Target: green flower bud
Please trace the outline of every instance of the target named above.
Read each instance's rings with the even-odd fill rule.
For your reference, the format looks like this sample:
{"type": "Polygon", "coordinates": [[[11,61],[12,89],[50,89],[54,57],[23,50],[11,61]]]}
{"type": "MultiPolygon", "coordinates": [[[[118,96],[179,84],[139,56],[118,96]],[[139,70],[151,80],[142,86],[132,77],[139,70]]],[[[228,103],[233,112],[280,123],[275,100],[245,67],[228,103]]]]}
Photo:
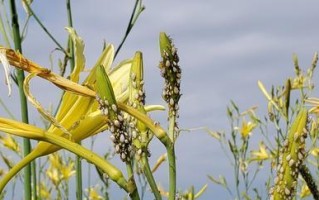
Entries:
{"type": "Polygon", "coordinates": [[[179,58],[177,54],[177,50],[173,44],[171,39],[164,33],[160,33],[160,50],[162,58],[162,60],[159,65],[161,72],[162,77],[165,79],[165,83],[162,96],[163,98],[167,103],[169,107],[169,115],[172,116],[178,116],[177,112],[178,112],[179,107],[178,106],[178,102],[180,98],[181,94],[180,92],[181,74],[181,69],[178,63],[179,62],[179,58]]]}
{"type": "Polygon", "coordinates": [[[292,125],[285,141],[279,155],[279,162],[277,166],[277,176],[274,180],[274,186],[270,192],[270,200],[291,200],[295,196],[298,176],[299,172],[299,168],[302,164],[306,155],[305,148],[305,139],[307,136],[308,131],[307,128],[308,115],[307,110],[303,108],[299,112],[295,120],[292,125]]]}
{"type": "Polygon", "coordinates": [[[131,134],[129,134],[127,120],[125,120],[124,114],[118,108],[113,89],[110,81],[103,67],[104,66],[99,66],[96,71],[97,89],[97,93],[98,95],[97,100],[99,104],[99,108],[103,114],[109,117],[107,124],[112,135],[110,137],[114,145],[115,151],[120,157],[123,162],[127,162],[130,161],[132,148],[131,143],[132,142],[131,138],[131,134]]]}

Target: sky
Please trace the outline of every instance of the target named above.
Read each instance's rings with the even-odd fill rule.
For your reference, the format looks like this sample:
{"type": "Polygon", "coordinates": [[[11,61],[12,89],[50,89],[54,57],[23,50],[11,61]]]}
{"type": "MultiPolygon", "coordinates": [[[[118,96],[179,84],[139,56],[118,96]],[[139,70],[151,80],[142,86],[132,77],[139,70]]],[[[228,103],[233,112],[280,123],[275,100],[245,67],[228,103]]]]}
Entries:
{"type": "MultiPolygon", "coordinates": [[[[257,81],[261,80],[268,90],[273,85],[283,84],[284,79],[293,75],[292,54],[297,53],[301,68],[306,69],[310,66],[313,55],[318,49],[319,40],[318,11],[319,2],[314,0],[304,1],[291,1],[285,0],[279,1],[237,1],[233,0],[227,1],[206,0],[196,1],[187,0],[179,1],[144,1],[145,10],[139,18],[115,62],[132,57],[137,50],[143,52],[144,60],[147,104],[163,104],[161,93],[163,82],[158,69],[159,56],[158,37],[160,32],[164,31],[172,37],[178,50],[182,72],[182,96],[180,102],[180,115],[179,124],[181,128],[193,128],[206,126],[213,130],[229,130],[226,109],[232,99],[243,110],[253,106],[258,106],[257,113],[264,115],[267,108],[267,102],[257,86],[257,81]]],[[[93,66],[101,51],[104,40],[117,46],[122,39],[134,2],[127,0],[118,1],[102,0],[84,1],[72,1],[72,9],[75,29],[85,42],[85,53],[87,67],[93,66]]],[[[193,131],[189,133],[183,133],[177,142],[177,164],[180,168],[178,179],[180,189],[185,190],[194,184],[197,189],[208,182],[208,189],[201,199],[208,199],[216,195],[222,199],[232,199],[224,190],[208,181],[207,175],[229,174],[232,169],[222,153],[219,144],[204,131],[193,131]]],[[[33,2],[32,7],[39,17],[58,41],[65,45],[67,34],[64,28],[67,24],[65,6],[63,1],[55,1],[44,0],[33,2]]],[[[50,68],[49,54],[56,48],[32,18],[29,25],[26,39],[23,44],[24,55],[43,66],[50,68]]],[[[43,81],[33,86],[39,100],[43,105],[48,107],[58,96],[58,90],[43,81]]],[[[0,84],[1,97],[15,114],[18,114],[17,101],[18,95],[16,90],[11,97],[7,98],[7,90],[4,85],[0,84]]],[[[152,145],[152,155],[154,160],[165,151],[156,140],[152,145]]],[[[165,127],[165,114],[151,115],[160,120],[165,127]]],[[[55,67],[61,55],[54,51],[53,58],[55,67]]],[[[19,4],[19,15],[22,24],[25,15],[19,4]]],[[[31,107],[32,116],[31,121],[35,122],[39,119],[31,107]]],[[[160,181],[164,186],[168,182],[159,174],[160,181]]],[[[0,106],[0,115],[7,116],[0,106]]],[[[4,77],[0,77],[2,84],[4,77]]],[[[0,44],[3,42],[0,36],[0,44]]],[[[2,75],[4,70],[0,69],[2,75]]]]}

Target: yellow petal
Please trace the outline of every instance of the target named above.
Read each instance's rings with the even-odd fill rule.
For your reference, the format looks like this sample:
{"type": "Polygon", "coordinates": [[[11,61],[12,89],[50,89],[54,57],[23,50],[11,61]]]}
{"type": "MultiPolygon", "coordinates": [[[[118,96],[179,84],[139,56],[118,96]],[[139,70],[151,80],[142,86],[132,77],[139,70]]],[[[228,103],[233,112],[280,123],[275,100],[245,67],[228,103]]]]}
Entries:
{"type": "Polygon", "coordinates": [[[66,29],[69,33],[71,38],[73,41],[74,48],[75,54],[75,65],[73,70],[71,74],[70,75],[70,80],[74,82],[78,83],[79,79],[79,73],[83,71],[85,64],[85,57],[83,53],[84,53],[84,43],[82,39],[82,38],[79,37],[74,29],[70,27],[66,27],[66,29]]]}
{"type": "Polygon", "coordinates": [[[45,133],[45,131],[35,126],[27,124],[13,120],[4,118],[0,118],[0,131],[1,131],[14,135],[27,138],[39,140],[42,139],[45,133]]]}

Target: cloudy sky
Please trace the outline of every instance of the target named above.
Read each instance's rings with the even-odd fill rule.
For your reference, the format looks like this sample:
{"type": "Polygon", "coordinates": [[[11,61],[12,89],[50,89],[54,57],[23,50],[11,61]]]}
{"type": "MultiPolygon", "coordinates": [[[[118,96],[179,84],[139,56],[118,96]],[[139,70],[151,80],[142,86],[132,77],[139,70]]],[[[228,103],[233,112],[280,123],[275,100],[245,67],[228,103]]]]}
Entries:
{"type": "MultiPolygon", "coordinates": [[[[255,105],[259,106],[259,115],[265,112],[266,102],[257,86],[257,80],[262,80],[266,87],[270,88],[272,84],[282,84],[283,79],[293,75],[292,53],[296,53],[299,57],[300,65],[305,69],[311,64],[312,56],[318,49],[319,40],[318,11],[319,2],[314,0],[304,1],[235,1],[221,1],[209,0],[193,1],[189,0],[179,1],[164,1],[144,1],[146,10],[142,13],[115,62],[133,56],[135,51],[140,50],[144,55],[147,103],[154,104],[163,103],[160,95],[163,81],[159,75],[158,64],[159,59],[158,38],[159,32],[164,31],[172,37],[179,51],[181,67],[183,71],[181,108],[180,127],[187,128],[206,126],[213,130],[228,130],[228,123],[226,115],[226,107],[232,99],[244,110],[255,105]]],[[[117,46],[121,40],[129,18],[134,2],[129,0],[117,1],[73,1],[72,5],[75,29],[85,42],[85,52],[88,67],[92,66],[99,55],[101,51],[104,40],[117,46]]],[[[177,163],[180,170],[178,175],[180,189],[185,190],[194,184],[197,188],[209,182],[209,188],[202,198],[207,199],[213,195],[218,195],[222,199],[232,199],[225,191],[210,183],[207,178],[207,174],[215,175],[229,173],[224,169],[231,170],[220,149],[218,143],[202,131],[196,131],[183,134],[177,142],[177,163]]],[[[33,3],[33,8],[43,22],[51,32],[61,43],[65,44],[67,34],[64,28],[67,24],[65,6],[62,1],[41,0],[33,3]]],[[[23,45],[24,55],[44,66],[50,67],[48,56],[56,46],[51,42],[35,22],[31,19],[27,37],[23,45]]],[[[45,95],[38,95],[39,100],[47,107],[57,95],[56,89],[42,82],[33,88],[35,93],[47,93],[49,87],[53,91],[45,95]]],[[[14,99],[18,97],[16,91],[8,100],[6,87],[0,84],[1,98],[5,100],[14,113],[18,113],[14,99]]],[[[154,159],[165,151],[160,144],[153,142],[153,152],[154,159]]],[[[159,114],[159,119],[165,127],[165,117],[159,114]]],[[[56,60],[62,55],[54,53],[55,66],[56,60]]],[[[25,15],[20,8],[20,16],[23,20],[25,15]]],[[[0,115],[5,115],[4,110],[0,106],[0,115]]],[[[159,181],[164,185],[168,182],[164,179],[159,181]]],[[[38,118],[34,115],[31,121],[35,122],[38,118]]]]}

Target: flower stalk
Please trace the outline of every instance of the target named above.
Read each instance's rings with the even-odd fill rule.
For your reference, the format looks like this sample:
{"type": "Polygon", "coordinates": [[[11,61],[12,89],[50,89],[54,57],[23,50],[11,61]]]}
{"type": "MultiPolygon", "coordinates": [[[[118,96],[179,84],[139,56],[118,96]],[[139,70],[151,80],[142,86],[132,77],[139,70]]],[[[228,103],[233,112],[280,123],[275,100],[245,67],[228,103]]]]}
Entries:
{"type": "MultiPolygon", "coordinates": [[[[22,42],[19,28],[19,24],[17,11],[16,7],[15,0],[10,0],[11,21],[12,25],[13,36],[14,44],[15,49],[21,53],[22,53],[22,42]]],[[[21,115],[22,121],[26,123],[28,123],[28,110],[26,97],[24,94],[23,90],[24,72],[21,70],[17,70],[17,79],[20,97],[21,115]]],[[[31,182],[32,184],[31,175],[31,166],[30,164],[25,167],[24,172],[24,199],[27,200],[31,200],[32,191],[31,182]]],[[[25,138],[24,140],[23,138],[23,155],[26,156],[30,153],[31,149],[31,145],[30,140],[25,138]]]]}
{"type": "Polygon", "coordinates": [[[161,74],[165,81],[164,88],[162,96],[166,102],[169,108],[168,115],[169,113],[169,120],[168,134],[170,138],[170,143],[165,146],[167,151],[168,158],[169,164],[169,199],[171,200],[175,199],[176,193],[176,171],[175,148],[175,142],[179,129],[176,120],[179,116],[178,113],[179,107],[178,103],[181,96],[180,90],[181,76],[181,69],[178,63],[179,62],[179,58],[177,54],[177,50],[174,45],[171,39],[166,34],[162,32],[159,37],[160,51],[162,59],[159,66],[161,74]]]}

